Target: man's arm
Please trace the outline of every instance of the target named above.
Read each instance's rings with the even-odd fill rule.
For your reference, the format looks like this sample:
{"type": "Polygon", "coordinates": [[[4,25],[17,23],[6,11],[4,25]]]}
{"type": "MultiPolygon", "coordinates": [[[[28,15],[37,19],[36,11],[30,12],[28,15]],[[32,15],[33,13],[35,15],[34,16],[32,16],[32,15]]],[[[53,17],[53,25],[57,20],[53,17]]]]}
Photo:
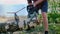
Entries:
{"type": "Polygon", "coordinates": [[[34,6],[35,6],[44,1],[45,0],[36,0],[38,1],[34,2],[34,6]]]}

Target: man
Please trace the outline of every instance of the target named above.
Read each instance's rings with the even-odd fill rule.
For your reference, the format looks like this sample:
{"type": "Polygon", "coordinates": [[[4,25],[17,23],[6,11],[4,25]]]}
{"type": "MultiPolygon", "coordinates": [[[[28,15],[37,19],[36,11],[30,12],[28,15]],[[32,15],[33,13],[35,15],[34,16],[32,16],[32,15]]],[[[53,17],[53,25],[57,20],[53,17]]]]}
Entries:
{"type": "MultiPolygon", "coordinates": [[[[37,11],[35,12],[38,13],[38,10],[41,9],[41,11],[43,19],[45,30],[45,34],[48,34],[48,20],[46,12],[47,14],[48,4],[47,0],[27,0],[28,4],[27,9],[33,10],[37,11]]],[[[32,11],[31,11],[32,13],[34,12],[32,11]]],[[[29,13],[29,12],[28,11],[28,13],[29,13]]]]}

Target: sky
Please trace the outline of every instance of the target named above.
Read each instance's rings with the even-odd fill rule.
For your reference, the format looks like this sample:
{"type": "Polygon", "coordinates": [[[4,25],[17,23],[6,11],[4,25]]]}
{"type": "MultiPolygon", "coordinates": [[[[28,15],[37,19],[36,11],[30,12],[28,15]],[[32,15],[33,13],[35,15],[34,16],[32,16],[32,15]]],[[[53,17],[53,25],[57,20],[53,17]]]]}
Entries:
{"type": "Polygon", "coordinates": [[[8,5],[13,4],[26,4],[27,2],[27,0],[0,0],[0,4],[10,4],[8,5]]]}
{"type": "MultiPolygon", "coordinates": [[[[27,6],[27,0],[0,0],[0,15],[11,16],[15,15],[13,14],[7,13],[10,12],[15,12],[21,9],[22,8],[27,6]]],[[[28,14],[26,8],[21,11],[17,13],[17,15],[21,16],[19,15],[23,16],[27,15],[28,14]]]]}

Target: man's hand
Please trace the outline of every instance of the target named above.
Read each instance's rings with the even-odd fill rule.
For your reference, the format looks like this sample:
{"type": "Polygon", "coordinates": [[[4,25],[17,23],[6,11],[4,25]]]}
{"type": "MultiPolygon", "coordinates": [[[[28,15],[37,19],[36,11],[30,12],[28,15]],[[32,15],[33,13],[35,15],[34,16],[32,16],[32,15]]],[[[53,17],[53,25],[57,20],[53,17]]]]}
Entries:
{"type": "Polygon", "coordinates": [[[28,13],[33,13],[34,6],[32,5],[28,5],[27,8],[28,13]]]}
{"type": "Polygon", "coordinates": [[[27,7],[27,11],[30,10],[31,10],[35,7],[32,5],[28,5],[27,7]]]}
{"type": "Polygon", "coordinates": [[[36,11],[36,7],[35,7],[32,5],[28,5],[27,8],[28,13],[32,13],[31,14],[35,11],[36,11]]]}

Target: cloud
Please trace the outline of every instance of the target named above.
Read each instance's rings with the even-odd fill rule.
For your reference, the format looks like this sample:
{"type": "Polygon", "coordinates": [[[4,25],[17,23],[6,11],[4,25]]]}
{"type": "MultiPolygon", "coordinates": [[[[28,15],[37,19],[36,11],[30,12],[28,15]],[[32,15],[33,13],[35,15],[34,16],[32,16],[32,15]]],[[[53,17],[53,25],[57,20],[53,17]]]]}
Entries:
{"type": "Polygon", "coordinates": [[[27,0],[0,0],[0,4],[27,4],[27,0]]]}
{"type": "MultiPolygon", "coordinates": [[[[11,11],[13,12],[19,10],[20,8],[23,8],[25,5],[27,5],[27,0],[0,0],[0,5],[3,5],[4,14],[6,14],[6,12],[11,12],[11,11]],[[23,6],[21,4],[23,4],[23,6]],[[22,7],[20,7],[21,5],[22,7]],[[18,5],[16,6],[16,5],[18,5]],[[14,6],[13,5],[14,5],[14,6]]],[[[21,14],[24,12],[24,14],[27,12],[24,12],[24,11],[26,11],[26,9],[25,10],[23,10],[23,12],[21,14]]],[[[0,12],[3,12],[3,11],[0,11],[0,12]]],[[[19,15],[21,15],[19,14],[19,15]]]]}
{"type": "MultiPolygon", "coordinates": [[[[4,5],[4,11],[6,16],[12,16],[10,15],[14,16],[14,15],[7,12],[15,12],[23,8],[23,7],[27,7],[26,6],[25,4],[20,4],[16,5],[4,5]]],[[[19,16],[26,16],[27,14],[26,8],[22,10],[17,13],[19,16]]]]}

